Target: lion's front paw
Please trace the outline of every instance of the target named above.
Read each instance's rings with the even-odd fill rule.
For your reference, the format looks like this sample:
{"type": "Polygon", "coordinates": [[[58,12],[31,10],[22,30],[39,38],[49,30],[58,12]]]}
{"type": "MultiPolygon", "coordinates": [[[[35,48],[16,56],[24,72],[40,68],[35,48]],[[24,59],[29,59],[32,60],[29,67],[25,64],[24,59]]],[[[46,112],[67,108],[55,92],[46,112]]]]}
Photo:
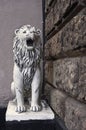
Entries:
{"type": "Polygon", "coordinates": [[[41,106],[37,105],[39,104],[33,104],[35,105],[31,105],[30,110],[34,112],[37,112],[41,110],[41,106]]]}
{"type": "Polygon", "coordinates": [[[26,107],[23,105],[19,106],[16,107],[16,112],[21,113],[26,111],[26,107]]]}

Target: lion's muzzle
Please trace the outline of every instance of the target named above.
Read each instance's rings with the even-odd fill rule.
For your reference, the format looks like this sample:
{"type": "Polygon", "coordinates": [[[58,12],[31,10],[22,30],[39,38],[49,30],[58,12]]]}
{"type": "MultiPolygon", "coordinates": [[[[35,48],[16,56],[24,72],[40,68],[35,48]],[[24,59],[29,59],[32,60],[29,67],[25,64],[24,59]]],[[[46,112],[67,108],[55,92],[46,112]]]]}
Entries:
{"type": "Polygon", "coordinates": [[[33,43],[35,41],[33,40],[29,38],[29,39],[26,40],[26,45],[29,47],[33,47],[33,43]]]}

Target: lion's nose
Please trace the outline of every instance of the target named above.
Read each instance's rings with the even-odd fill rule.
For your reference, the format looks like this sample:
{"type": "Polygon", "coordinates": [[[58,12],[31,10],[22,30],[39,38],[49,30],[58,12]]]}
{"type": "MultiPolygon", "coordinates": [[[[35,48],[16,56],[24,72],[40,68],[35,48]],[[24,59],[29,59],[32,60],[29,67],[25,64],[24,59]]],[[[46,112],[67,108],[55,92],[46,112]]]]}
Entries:
{"type": "Polygon", "coordinates": [[[28,47],[29,46],[33,46],[33,40],[31,39],[27,39],[26,43],[28,47]]]}

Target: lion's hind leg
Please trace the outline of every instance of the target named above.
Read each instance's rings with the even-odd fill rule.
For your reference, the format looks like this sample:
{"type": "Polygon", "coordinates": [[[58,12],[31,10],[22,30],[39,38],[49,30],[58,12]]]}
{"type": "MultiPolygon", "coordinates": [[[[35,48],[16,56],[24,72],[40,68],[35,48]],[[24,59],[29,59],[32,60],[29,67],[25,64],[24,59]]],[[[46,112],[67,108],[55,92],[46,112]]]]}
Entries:
{"type": "Polygon", "coordinates": [[[13,81],[11,84],[11,89],[12,93],[15,98],[14,97],[13,102],[16,102],[17,101],[16,97],[16,93],[14,83],[13,81]]]}

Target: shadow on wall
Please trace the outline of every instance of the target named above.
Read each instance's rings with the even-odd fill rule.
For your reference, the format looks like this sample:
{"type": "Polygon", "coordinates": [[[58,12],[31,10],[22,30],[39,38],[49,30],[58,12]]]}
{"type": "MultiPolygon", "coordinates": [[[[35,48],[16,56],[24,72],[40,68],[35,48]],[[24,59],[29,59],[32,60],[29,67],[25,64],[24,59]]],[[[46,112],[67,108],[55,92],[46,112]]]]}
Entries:
{"type": "Polygon", "coordinates": [[[14,31],[15,29],[20,27],[22,25],[27,24],[31,24],[32,26],[36,26],[38,28],[42,29],[41,20],[42,22],[42,10],[41,8],[42,4],[40,0],[7,0],[2,0],[4,1],[0,1],[0,106],[6,106],[9,99],[13,98],[12,97],[10,89],[10,85],[12,81],[12,77],[13,63],[13,55],[12,50],[14,31]]]}

